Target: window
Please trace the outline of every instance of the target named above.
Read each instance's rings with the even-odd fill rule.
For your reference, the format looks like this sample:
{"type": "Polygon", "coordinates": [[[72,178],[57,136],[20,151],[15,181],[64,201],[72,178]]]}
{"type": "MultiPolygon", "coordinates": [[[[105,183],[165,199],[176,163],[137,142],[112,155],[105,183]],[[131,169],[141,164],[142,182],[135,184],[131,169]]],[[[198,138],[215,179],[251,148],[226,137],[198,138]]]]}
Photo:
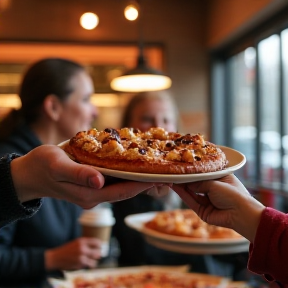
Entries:
{"type": "Polygon", "coordinates": [[[211,121],[212,141],[220,145],[230,146],[246,155],[247,163],[241,170],[237,171],[237,175],[248,187],[269,189],[274,192],[279,191],[288,195],[288,67],[288,32],[287,25],[270,29],[268,34],[264,37],[259,38],[260,33],[254,37],[252,43],[250,38],[250,44],[246,45],[244,41],[238,44],[237,54],[232,52],[231,47],[218,53],[213,60],[211,83],[211,121]]]}
{"type": "Polygon", "coordinates": [[[256,129],[255,106],[255,97],[254,93],[255,89],[255,74],[256,52],[254,48],[250,47],[244,51],[232,57],[228,60],[229,68],[231,72],[231,80],[230,84],[232,113],[231,114],[232,121],[231,138],[231,146],[245,155],[247,159],[247,163],[241,171],[242,175],[241,176],[245,179],[250,177],[255,178],[255,149],[256,129]]]}

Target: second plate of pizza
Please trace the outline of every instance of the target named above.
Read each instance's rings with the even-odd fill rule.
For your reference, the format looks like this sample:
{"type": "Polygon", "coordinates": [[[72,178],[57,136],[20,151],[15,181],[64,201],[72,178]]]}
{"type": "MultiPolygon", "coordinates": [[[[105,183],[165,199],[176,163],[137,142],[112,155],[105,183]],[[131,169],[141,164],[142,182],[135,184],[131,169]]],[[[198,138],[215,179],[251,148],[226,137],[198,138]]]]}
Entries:
{"type": "Polygon", "coordinates": [[[244,166],[246,162],[246,157],[240,152],[228,147],[223,146],[219,146],[225,154],[227,158],[228,162],[228,167],[223,170],[214,172],[207,173],[187,174],[160,174],[140,173],[130,172],[115,170],[99,167],[91,166],[100,172],[105,175],[123,179],[137,181],[149,182],[172,183],[186,183],[199,181],[204,180],[211,180],[220,178],[233,173],[244,166]]]}
{"type": "Polygon", "coordinates": [[[145,213],[134,214],[130,215],[125,218],[125,224],[131,228],[137,231],[143,235],[148,243],[159,248],[166,250],[180,253],[195,254],[226,254],[235,253],[248,252],[249,246],[249,241],[245,238],[239,235],[240,237],[231,237],[224,233],[222,238],[207,239],[187,237],[171,235],[163,233],[147,228],[145,224],[150,221],[156,216],[158,212],[149,212],[145,213]]]}

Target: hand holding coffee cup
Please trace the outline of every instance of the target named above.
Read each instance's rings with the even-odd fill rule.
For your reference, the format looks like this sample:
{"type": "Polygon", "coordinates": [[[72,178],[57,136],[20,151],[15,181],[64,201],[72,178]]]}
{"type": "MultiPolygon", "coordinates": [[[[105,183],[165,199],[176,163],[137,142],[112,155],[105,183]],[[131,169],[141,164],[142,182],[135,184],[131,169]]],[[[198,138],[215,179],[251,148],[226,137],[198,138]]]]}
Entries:
{"type": "Polygon", "coordinates": [[[85,237],[94,237],[101,240],[101,256],[104,257],[108,256],[110,239],[112,227],[115,223],[115,218],[113,217],[111,209],[107,208],[99,208],[95,207],[95,208],[89,210],[85,210],[80,217],[79,221],[82,227],[82,235],[85,237]]]}

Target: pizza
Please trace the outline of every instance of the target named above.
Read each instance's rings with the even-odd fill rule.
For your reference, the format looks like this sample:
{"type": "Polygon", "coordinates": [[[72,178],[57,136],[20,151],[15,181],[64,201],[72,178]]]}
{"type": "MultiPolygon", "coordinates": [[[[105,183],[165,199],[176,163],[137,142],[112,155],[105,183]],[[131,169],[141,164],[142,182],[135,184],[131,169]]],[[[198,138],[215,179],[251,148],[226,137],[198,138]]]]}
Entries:
{"type": "Polygon", "coordinates": [[[164,129],[159,127],[151,128],[146,132],[143,132],[138,129],[125,127],[121,129],[106,128],[105,130],[101,131],[94,129],[79,132],[64,145],[62,147],[74,160],[80,163],[87,164],[98,167],[106,168],[123,171],[134,172],[160,174],[174,174],[203,173],[219,171],[227,167],[228,162],[224,153],[221,149],[214,144],[205,140],[201,134],[182,134],[175,132],[168,132],[164,129]]]}
{"type": "Polygon", "coordinates": [[[165,211],[157,212],[155,216],[150,220],[144,223],[144,226],[149,229],[162,233],[176,236],[193,238],[208,239],[238,238],[243,236],[231,229],[208,224],[201,219],[193,210],[187,209],[175,209],[177,210],[165,211]]]}
{"type": "Polygon", "coordinates": [[[151,267],[151,271],[146,271],[134,273],[128,273],[130,272],[115,274],[117,273],[110,273],[110,275],[97,277],[87,277],[87,278],[79,276],[74,278],[73,283],[73,288],[178,288],[202,288],[204,287],[209,288],[213,288],[220,287],[221,283],[223,286],[223,278],[202,274],[184,273],[178,272],[180,273],[169,271],[153,271],[151,267]]]}

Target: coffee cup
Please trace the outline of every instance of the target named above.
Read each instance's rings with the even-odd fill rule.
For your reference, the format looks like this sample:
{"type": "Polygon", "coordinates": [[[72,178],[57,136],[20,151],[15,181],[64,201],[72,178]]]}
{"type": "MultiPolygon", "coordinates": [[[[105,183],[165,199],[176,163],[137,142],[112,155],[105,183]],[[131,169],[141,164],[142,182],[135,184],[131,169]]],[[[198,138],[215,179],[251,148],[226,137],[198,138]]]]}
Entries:
{"type": "Polygon", "coordinates": [[[82,227],[82,235],[85,237],[94,237],[101,240],[101,256],[104,257],[108,256],[109,250],[110,239],[112,227],[115,223],[115,219],[113,216],[111,209],[107,208],[92,208],[94,209],[84,210],[79,219],[79,221],[82,227]]]}

